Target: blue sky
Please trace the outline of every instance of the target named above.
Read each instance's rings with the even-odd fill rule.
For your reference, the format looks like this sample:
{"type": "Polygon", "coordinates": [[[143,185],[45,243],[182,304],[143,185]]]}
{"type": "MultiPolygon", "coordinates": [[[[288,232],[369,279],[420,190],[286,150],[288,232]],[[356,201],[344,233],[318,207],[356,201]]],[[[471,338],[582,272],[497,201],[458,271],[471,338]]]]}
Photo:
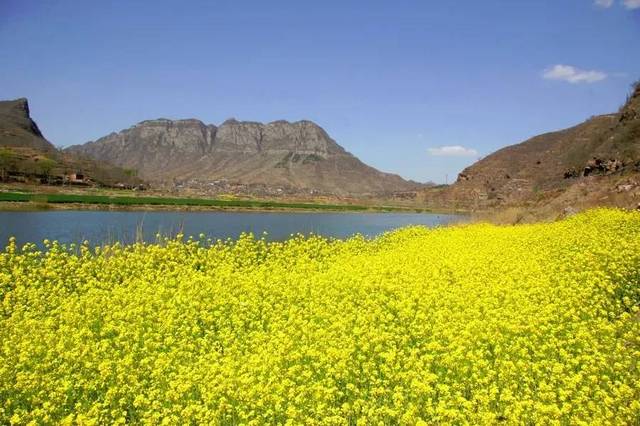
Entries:
{"type": "Polygon", "coordinates": [[[574,125],[596,114],[613,112],[622,104],[632,82],[640,78],[640,0],[459,0],[454,2],[392,1],[150,1],[0,0],[0,99],[29,97],[32,114],[49,140],[60,146],[86,142],[150,118],[197,118],[216,125],[228,118],[259,121],[311,119],[324,127],[337,142],[372,166],[420,181],[452,181],[461,169],[498,148],[521,141],[534,135],[574,125]]]}

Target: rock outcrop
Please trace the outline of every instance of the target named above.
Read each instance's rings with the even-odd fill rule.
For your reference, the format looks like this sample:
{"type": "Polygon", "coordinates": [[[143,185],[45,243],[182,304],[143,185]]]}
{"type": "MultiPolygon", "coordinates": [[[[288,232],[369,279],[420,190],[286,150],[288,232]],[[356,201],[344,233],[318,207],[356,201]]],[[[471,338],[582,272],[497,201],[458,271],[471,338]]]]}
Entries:
{"type": "Polygon", "coordinates": [[[635,89],[629,97],[627,101],[623,107],[620,112],[620,122],[624,123],[636,121],[640,119],[640,82],[635,84],[635,89]]]}
{"type": "Polygon", "coordinates": [[[582,172],[582,176],[599,175],[607,175],[615,173],[623,169],[624,163],[617,159],[613,158],[606,160],[596,157],[595,157],[588,161],[582,172]]]}
{"type": "Polygon", "coordinates": [[[26,98],[21,98],[14,100],[0,101],[0,146],[27,148],[31,148],[45,152],[51,152],[55,151],[55,147],[45,139],[36,123],[31,119],[28,102],[26,98]]]}
{"type": "Polygon", "coordinates": [[[287,122],[282,120],[266,124],[230,119],[218,126],[205,124],[196,119],[178,120],[159,119],[144,121],[124,130],[85,144],[68,148],[69,152],[80,153],[97,160],[104,160],[119,166],[137,170],[142,178],[158,183],[163,182],[195,180],[202,181],[217,181],[222,180],[249,185],[265,185],[273,188],[281,187],[339,195],[385,193],[418,189],[420,185],[403,179],[399,176],[381,172],[363,163],[336,143],[322,128],[310,121],[287,122]]]}

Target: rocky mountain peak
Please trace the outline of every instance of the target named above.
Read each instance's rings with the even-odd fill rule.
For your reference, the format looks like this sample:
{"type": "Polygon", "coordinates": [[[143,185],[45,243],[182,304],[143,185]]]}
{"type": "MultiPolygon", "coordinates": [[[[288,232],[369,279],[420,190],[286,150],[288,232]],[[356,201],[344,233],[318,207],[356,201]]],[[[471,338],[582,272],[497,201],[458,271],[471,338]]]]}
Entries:
{"type": "Polygon", "coordinates": [[[171,127],[182,126],[186,127],[191,126],[204,127],[208,126],[201,121],[196,119],[179,119],[175,120],[164,118],[156,118],[158,119],[145,120],[138,123],[131,127],[171,127]]]}
{"type": "Polygon", "coordinates": [[[38,136],[42,137],[42,134],[35,122],[31,120],[28,100],[25,98],[19,98],[14,100],[0,102],[0,114],[17,122],[23,123],[23,127],[38,136]]]}
{"type": "Polygon", "coordinates": [[[51,151],[56,149],[43,136],[36,123],[31,119],[28,101],[26,98],[19,98],[14,100],[0,101],[0,145],[34,148],[46,151],[51,151]]]}
{"type": "Polygon", "coordinates": [[[218,180],[222,179],[250,185],[255,184],[273,187],[308,188],[333,193],[365,193],[408,190],[417,186],[397,176],[385,174],[365,165],[335,142],[319,125],[307,120],[293,122],[278,120],[266,124],[229,118],[218,126],[208,125],[196,119],[176,120],[160,119],[144,121],[130,128],[83,145],[70,147],[69,151],[75,151],[96,159],[109,161],[117,165],[138,170],[141,177],[153,181],[164,181],[178,179],[218,180]]]}
{"type": "Polygon", "coordinates": [[[27,98],[20,98],[10,101],[6,101],[9,107],[10,108],[11,108],[19,114],[22,114],[28,116],[30,115],[30,112],[27,98]]]}
{"type": "Polygon", "coordinates": [[[231,117],[227,119],[223,121],[224,122],[220,125],[230,125],[239,124],[240,122],[240,121],[233,117],[231,117]]]}

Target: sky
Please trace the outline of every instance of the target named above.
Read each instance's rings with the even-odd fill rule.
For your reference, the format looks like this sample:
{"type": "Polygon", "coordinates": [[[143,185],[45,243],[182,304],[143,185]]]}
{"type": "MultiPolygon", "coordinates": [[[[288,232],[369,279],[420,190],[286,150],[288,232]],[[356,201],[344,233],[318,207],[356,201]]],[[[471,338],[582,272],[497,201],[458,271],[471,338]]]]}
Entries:
{"type": "Polygon", "coordinates": [[[319,124],[343,147],[370,165],[417,181],[452,182],[462,169],[499,148],[522,141],[534,135],[575,125],[594,115],[616,111],[624,101],[632,83],[640,78],[640,0],[460,0],[448,2],[398,0],[336,1],[218,1],[112,0],[105,2],[66,0],[0,0],[0,99],[28,98],[32,115],[47,138],[58,147],[79,144],[128,127],[140,121],[155,118],[195,118],[216,125],[228,118],[256,121],[309,119],[319,124]]]}

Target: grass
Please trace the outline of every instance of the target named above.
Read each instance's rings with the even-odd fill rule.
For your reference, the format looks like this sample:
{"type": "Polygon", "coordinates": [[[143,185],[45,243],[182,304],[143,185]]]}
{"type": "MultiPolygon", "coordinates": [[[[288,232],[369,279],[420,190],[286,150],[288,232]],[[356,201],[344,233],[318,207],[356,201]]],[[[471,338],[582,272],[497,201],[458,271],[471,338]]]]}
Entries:
{"type": "Polygon", "coordinates": [[[375,206],[324,204],[266,201],[254,200],[232,200],[192,198],[150,197],[120,196],[94,195],[66,194],[41,194],[10,192],[0,192],[0,202],[29,202],[53,204],[83,204],[129,206],[189,206],[223,208],[272,209],[292,209],[338,211],[364,211],[371,210],[392,212],[393,211],[427,211],[424,209],[415,209],[385,206],[375,206]]]}

